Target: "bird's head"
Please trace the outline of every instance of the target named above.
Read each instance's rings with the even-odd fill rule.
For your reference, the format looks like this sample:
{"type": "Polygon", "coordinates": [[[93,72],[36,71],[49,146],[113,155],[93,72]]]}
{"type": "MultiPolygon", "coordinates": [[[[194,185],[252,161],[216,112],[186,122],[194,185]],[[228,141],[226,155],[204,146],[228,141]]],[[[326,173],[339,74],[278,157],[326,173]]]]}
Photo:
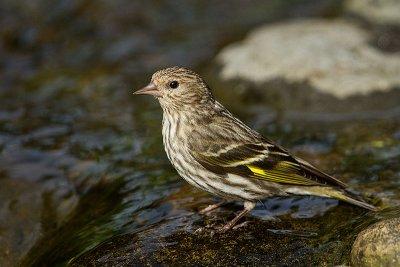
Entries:
{"type": "Polygon", "coordinates": [[[192,108],[198,105],[206,104],[213,100],[212,95],[207,85],[199,75],[188,69],[180,67],[171,67],[155,72],[152,77],[151,82],[145,87],[133,93],[136,94],[146,94],[155,96],[159,101],[163,108],[174,109],[185,109],[187,106],[192,108]]]}

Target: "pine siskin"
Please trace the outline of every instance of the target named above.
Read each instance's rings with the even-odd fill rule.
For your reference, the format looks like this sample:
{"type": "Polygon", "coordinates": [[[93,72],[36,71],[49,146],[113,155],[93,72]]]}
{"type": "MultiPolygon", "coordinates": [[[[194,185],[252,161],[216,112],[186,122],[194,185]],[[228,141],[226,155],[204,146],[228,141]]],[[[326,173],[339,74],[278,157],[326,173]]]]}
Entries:
{"type": "MultiPolygon", "coordinates": [[[[319,170],[307,162],[290,154],[287,150],[269,140],[247,126],[215,100],[209,88],[199,75],[188,69],[177,67],[171,67],[157,72],[153,75],[150,84],[134,93],[152,95],[157,98],[163,110],[162,136],[166,153],[172,164],[181,176],[192,185],[222,198],[244,201],[244,209],[234,218],[219,230],[223,232],[233,227],[238,220],[254,208],[258,200],[274,196],[303,195],[310,195],[333,198],[353,204],[371,210],[377,209],[346,190],[346,184],[319,170]]],[[[213,204],[202,211],[207,212],[217,208],[221,204],[213,204]]]]}

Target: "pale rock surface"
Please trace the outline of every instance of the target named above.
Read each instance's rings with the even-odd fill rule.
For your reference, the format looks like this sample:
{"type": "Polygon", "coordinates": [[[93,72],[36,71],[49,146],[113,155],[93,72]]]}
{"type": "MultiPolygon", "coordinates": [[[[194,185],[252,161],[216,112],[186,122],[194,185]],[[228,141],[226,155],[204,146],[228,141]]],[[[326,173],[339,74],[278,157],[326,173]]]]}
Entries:
{"type": "Polygon", "coordinates": [[[371,22],[381,24],[400,24],[400,0],[349,0],[345,2],[345,9],[350,12],[360,16],[366,19],[371,22]]]}
{"type": "Polygon", "coordinates": [[[318,91],[341,98],[345,98],[352,95],[365,94],[375,91],[387,91],[400,85],[400,53],[386,54],[369,45],[369,33],[357,26],[343,20],[307,19],[264,26],[254,30],[241,42],[235,43],[223,49],[217,57],[217,62],[222,66],[220,75],[223,80],[229,80],[238,79],[260,84],[276,79],[283,79],[289,82],[307,82],[318,91]]]}

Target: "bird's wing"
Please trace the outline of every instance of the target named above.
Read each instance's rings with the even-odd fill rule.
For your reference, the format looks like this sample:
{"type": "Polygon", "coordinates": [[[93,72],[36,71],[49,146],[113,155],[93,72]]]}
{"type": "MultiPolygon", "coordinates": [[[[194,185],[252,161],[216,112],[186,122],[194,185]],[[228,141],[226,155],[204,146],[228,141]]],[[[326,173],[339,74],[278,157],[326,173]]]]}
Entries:
{"type": "Polygon", "coordinates": [[[329,185],[344,188],[346,185],[340,181],[318,170],[310,164],[300,159],[293,157],[286,150],[266,140],[260,143],[224,144],[219,144],[219,150],[216,144],[212,144],[212,149],[203,151],[192,151],[192,154],[199,163],[204,167],[217,173],[231,173],[240,175],[246,177],[260,179],[277,183],[295,185],[314,186],[329,185]]]}
{"type": "Polygon", "coordinates": [[[312,186],[315,185],[327,185],[342,188],[347,187],[344,183],[331,176],[320,171],[310,164],[298,158],[292,156],[288,151],[257,133],[235,117],[220,105],[220,113],[211,118],[209,123],[201,123],[202,127],[193,127],[188,138],[188,145],[192,155],[202,166],[217,173],[224,174],[230,173],[240,175],[246,177],[258,179],[284,184],[312,186]]]}

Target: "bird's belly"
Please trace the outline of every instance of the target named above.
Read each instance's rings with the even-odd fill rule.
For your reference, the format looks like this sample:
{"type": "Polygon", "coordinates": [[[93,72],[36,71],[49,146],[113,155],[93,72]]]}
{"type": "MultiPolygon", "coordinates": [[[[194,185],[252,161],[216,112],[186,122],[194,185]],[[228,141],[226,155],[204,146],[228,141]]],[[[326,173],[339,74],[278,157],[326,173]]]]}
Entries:
{"type": "Polygon", "coordinates": [[[170,161],[181,177],[194,186],[215,195],[225,198],[243,200],[256,200],[265,198],[274,195],[284,195],[284,192],[278,188],[276,184],[269,183],[252,178],[247,178],[232,174],[226,174],[220,175],[206,169],[193,158],[191,154],[187,149],[187,145],[181,142],[183,138],[179,138],[179,134],[174,127],[167,123],[165,123],[163,129],[163,140],[166,153],[170,161]]]}
{"type": "Polygon", "coordinates": [[[249,200],[251,201],[261,199],[275,195],[285,195],[285,193],[274,186],[255,179],[242,177],[233,174],[221,175],[216,174],[207,170],[200,165],[190,171],[181,168],[173,164],[181,177],[184,178],[187,182],[196,187],[212,194],[223,198],[241,200],[249,200]]]}

